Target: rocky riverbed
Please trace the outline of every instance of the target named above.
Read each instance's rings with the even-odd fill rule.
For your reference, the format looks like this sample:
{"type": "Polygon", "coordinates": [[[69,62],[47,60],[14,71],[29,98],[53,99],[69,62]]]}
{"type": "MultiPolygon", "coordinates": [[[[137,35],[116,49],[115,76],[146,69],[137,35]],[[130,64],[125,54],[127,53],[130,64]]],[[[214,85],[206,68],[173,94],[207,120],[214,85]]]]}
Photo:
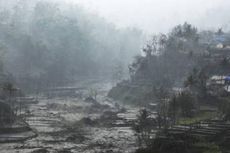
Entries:
{"type": "Polygon", "coordinates": [[[111,86],[110,83],[100,83],[93,81],[78,85],[77,84],[76,96],[67,97],[69,96],[60,97],[56,96],[48,99],[46,96],[39,96],[38,100],[38,104],[30,104],[26,117],[26,121],[37,134],[37,137],[22,142],[10,143],[0,143],[1,153],[49,153],[47,152],[56,153],[97,153],[110,152],[119,153],[134,152],[136,145],[135,136],[131,128],[131,125],[137,114],[139,109],[122,106],[107,97],[107,93],[111,86]],[[92,88],[97,91],[97,95],[96,99],[89,99],[89,92],[92,88]]]}

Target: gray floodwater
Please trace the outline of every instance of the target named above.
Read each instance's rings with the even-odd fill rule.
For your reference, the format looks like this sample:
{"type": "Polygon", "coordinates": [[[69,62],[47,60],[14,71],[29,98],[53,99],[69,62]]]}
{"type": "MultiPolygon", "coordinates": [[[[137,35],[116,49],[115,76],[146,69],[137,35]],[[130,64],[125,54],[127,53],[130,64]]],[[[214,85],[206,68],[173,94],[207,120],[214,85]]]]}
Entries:
{"type": "Polygon", "coordinates": [[[75,93],[81,93],[81,96],[75,97],[58,97],[48,98],[42,95],[38,97],[39,103],[37,104],[31,104],[29,107],[29,114],[26,118],[26,121],[30,126],[38,135],[38,136],[23,142],[11,143],[6,143],[0,144],[1,153],[41,153],[46,152],[59,153],[63,152],[84,153],[109,152],[126,153],[133,152],[137,147],[134,133],[129,125],[124,123],[135,119],[139,109],[119,105],[114,101],[110,99],[106,96],[112,85],[108,82],[103,82],[92,80],[74,86],[79,88],[75,93]],[[85,100],[93,89],[97,91],[97,102],[86,102],[85,100]],[[78,122],[84,118],[90,119],[90,121],[97,121],[96,125],[84,124],[78,122]],[[116,115],[116,118],[109,116],[104,119],[101,118],[106,111],[116,115]]]}

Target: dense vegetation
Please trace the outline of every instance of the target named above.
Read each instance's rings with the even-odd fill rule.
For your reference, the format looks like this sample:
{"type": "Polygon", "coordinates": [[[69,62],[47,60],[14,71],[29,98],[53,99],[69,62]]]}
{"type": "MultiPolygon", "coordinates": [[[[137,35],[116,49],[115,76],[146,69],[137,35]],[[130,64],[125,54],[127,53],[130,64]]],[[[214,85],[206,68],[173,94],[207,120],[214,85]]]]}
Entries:
{"type": "MultiPolygon", "coordinates": [[[[206,84],[209,78],[213,75],[228,75],[228,71],[229,65],[228,56],[216,54],[218,55],[214,58],[213,47],[219,43],[214,41],[218,37],[218,33],[210,31],[205,31],[199,32],[196,28],[186,22],[185,24],[176,26],[168,35],[162,34],[153,37],[143,50],[145,56],[136,56],[133,63],[129,67],[130,75],[130,79],[117,84],[117,87],[115,87],[110,91],[109,96],[119,100],[142,105],[143,104],[154,102],[159,99],[157,93],[171,93],[172,90],[191,87],[191,91],[196,92],[202,97],[205,93],[206,84]],[[162,88],[165,92],[161,92],[162,88]]],[[[223,54],[225,52],[218,52],[223,54]]],[[[229,41],[230,39],[225,40],[229,41]]]]}
{"type": "Polygon", "coordinates": [[[228,89],[229,83],[226,79],[229,74],[230,63],[229,60],[229,48],[230,40],[229,33],[223,33],[220,28],[217,32],[207,31],[200,32],[194,27],[186,22],[183,25],[178,25],[167,35],[160,34],[152,39],[143,50],[146,55],[136,57],[135,61],[129,66],[130,74],[130,80],[123,81],[119,83],[109,92],[109,96],[124,103],[128,104],[146,106],[146,109],[141,110],[134,125],[134,130],[137,135],[137,140],[140,148],[136,153],[148,153],[152,152],[161,153],[202,153],[209,152],[218,153],[225,152],[228,147],[228,131],[229,111],[229,91],[228,89]],[[154,102],[156,107],[151,109],[151,107],[154,102]],[[155,117],[151,117],[153,113],[155,117]]]}

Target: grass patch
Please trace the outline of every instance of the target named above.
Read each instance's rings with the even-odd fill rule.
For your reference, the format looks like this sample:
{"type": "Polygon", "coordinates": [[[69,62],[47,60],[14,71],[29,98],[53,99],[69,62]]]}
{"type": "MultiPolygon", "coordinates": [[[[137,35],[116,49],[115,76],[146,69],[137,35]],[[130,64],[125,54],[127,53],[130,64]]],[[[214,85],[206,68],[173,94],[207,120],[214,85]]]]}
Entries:
{"type": "Polygon", "coordinates": [[[199,150],[201,151],[199,152],[206,153],[222,153],[219,146],[213,143],[204,142],[201,142],[194,144],[194,147],[198,149],[199,150]]]}
{"type": "Polygon", "coordinates": [[[180,118],[177,122],[177,124],[189,125],[192,124],[205,120],[213,119],[213,118],[217,116],[217,112],[211,112],[207,111],[205,112],[201,112],[194,116],[195,117],[189,118],[180,118]]]}

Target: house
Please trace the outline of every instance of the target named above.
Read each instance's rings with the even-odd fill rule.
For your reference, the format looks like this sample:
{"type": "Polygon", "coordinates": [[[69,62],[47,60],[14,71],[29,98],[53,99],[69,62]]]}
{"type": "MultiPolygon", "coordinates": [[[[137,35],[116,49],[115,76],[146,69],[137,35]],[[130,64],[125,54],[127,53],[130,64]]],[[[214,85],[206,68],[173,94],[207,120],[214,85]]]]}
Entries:
{"type": "Polygon", "coordinates": [[[224,79],[225,83],[225,85],[230,85],[230,76],[226,76],[224,79]]]}
{"type": "Polygon", "coordinates": [[[214,33],[210,31],[206,31],[202,32],[200,36],[199,41],[202,45],[208,47],[206,48],[214,50],[217,49],[230,48],[230,33],[225,33],[220,29],[219,28],[218,32],[214,33]]]}
{"type": "Polygon", "coordinates": [[[212,84],[223,86],[225,84],[225,80],[226,76],[223,76],[216,75],[212,76],[209,80],[207,84],[210,85],[214,85],[212,84]]]}

